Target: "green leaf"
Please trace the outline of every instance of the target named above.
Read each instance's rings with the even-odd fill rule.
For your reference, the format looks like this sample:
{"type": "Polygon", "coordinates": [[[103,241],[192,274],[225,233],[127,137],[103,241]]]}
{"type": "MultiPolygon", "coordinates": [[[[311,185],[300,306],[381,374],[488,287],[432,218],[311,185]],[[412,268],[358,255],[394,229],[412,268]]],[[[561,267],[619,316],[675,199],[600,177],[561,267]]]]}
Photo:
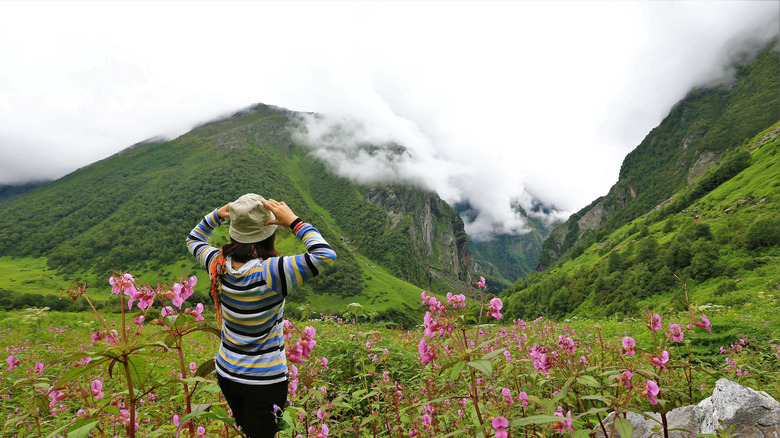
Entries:
{"type": "Polygon", "coordinates": [[[49,436],[48,434],[47,438],[52,438],[59,435],[60,432],[64,430],[69,426],[67,425],[66,425],[54,430],[49,436]]]}
{"type": "Polygon", "coordinates": [[[205,361],[199,365],[195,373],[196,377],[205,377],[210,374],[214,372],[216,368],[214,360],[210,358],[205,361]]]}
{"type": "Polygon", "coordinates": [[[77,428],[74,430],[69,430],[67,437],[70,438],[86,438],[89,436],[89,432],[97,425],[99,421],[91,418],[89,418],[82,420],[77,420],[72,427],[77,428]]]}
{"type": "Polygon", "coordinates": [[[218,385],[219,384],[213,383],[198,388],[196,392],[192,395],[194,396],[201,393],[202,392],[210,394],[216,394],[220,393],[220,389],[218,385]]]}
{"type": "Polygon", "coordinates": [[[212,404],[210,401],[209,403],[197,404],[193,404],[192,407],[192,412],[208,412],[210,409],[212,404]]]}
{"type": "Polygon", "coordinates": [[[172,426],[166,425],[156,430],[144,435],[147,438],[155,437],[158,436],[172,434],[170,433],[175,432],[175,428],[172,426]]]}
{"type": "Polygon", "coordinates": [[[482,356],[481,360],[489,360],[496,356],[500,354],[503,354],[504,351],[506,351],[506,347],[501,349],[495,350],[486,354],[482,356]]]}
{"type": "Polygon", "coordinates": [[[48,398],[46,394],[36,394],[33,398],[33,405],[38,409],[49,414],[50,412],[49,403],[48,398]]]}
{"type": "Polygon", "coordinates": [[[576,378],[577,382],[584,386],[588,386],[596,388],[600,387],[600,385],[597,380],[593,377],[589,375],[583,375],[585,376],[580,376],[576,378]]]}
{"type": "Polygon", "coordinates": [[[534,403],[543,406],[547,409],[554,409],[554,405],[552,401],[551,400],[546,398],[542,399],[534,395],[528,395],[527,399],[529,403],[534,403]]]}
{"type": "Polygon", "coordinates": [[[545,415],[534,415],[514,420],[510,422],[510,427],[518,427],[523,426],[545,424],[554,422],[558,422],[566,420],[565,418],[555,416],[545,415]]]}
{"type": "Polygon", "coordinates": [[[460,361],[456,363],[455,364],[452,369],[450,379],[453,380],[459,378],[462,371],[465,367],[466,366],[466,362],[464,361],[460,361]]]}
{"type": "Polygon", "coordinates": [[[609,404],[613,403],[617,400],[613,397],[604,396],[596,395],[588,395],[586,396],[582,396],[581,399],[586,400],[593,400],[600,401],[604,403],[609,404]]]}
{"type": "Polygon", "coordinates": [[[479,360],[475,360],[468,362],[468,366],[469,366],[481,372],[491,378],[493,369],[491,361],[483,360],[479,360]]]}
{"type": "Polygon", "coordinates": [[[562,399],[567,395],[571,385],[574,381],[574,377],[572,376],[566,381],[560,390],[552,399],[553,404],[557,403],[558,401],[562,399]]]}
{"type": "Polygon", "coordinates": [[[615,427],[618,432],[622,438],[632,438],[634,429],[632,424],[627,420],[623,417],[617,416],[614,421],[615,427]]]}
{"type": "Polygon", "coordinates": [[[591,431],[582,429],[575,431],[573,435],[574,438],[588,438],[590,435],[591,431]]]}
{"type": "Polygon", "coordinates": [[[133,383],[134,387],[139,388],[143,387],[150,376],[150,371],[146,360],[142,357],[138,355],[133,355],[135,356],[128,357],[127,364],[129,368],[129,375],[133,383]]]}
{"type": "Polygon", "coordinates": [[[73,367],[69,369],[61,379],[56,382],[55,387],[59,387],[64,386],[68,383],[78,378],[87,373],[94,368],[99,367],[110,359],[101,359],[99,360],[93,360],[87,365],[83,367],[73,367]]]}
{"type": "Polygon", "coordinates": [[[213,334],[217,337],[221,337],[221,331],[218,329],[214,327],[210,326],[202,326],[192,330],[193,331],[203,331],[208,332],[213,334]]]}

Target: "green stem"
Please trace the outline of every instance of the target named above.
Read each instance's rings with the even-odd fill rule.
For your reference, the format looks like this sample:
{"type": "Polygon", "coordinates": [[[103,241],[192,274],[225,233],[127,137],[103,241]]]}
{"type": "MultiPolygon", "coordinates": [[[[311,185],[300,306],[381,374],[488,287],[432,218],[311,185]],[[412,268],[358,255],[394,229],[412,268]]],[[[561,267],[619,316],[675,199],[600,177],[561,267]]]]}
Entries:
{"type": "MultiPolygon", "coordinates": [[[[479,398],[477,392],[477,385],[475,373],[474,368],[469,366],[470,375],[471,379],[471,391],[470,391],[472,400],[474,403],[477,416],[481,427],[484,423],[479,406],[479,398]]],[[[468,347],[468,342],[465,327],[462,331],[464,342],[464,346],[468,347]]],[[[466,351],[466,355],[467,367],[470,360],[470,354],[466,351]]]]}
{"type": "Polygon", "coordinates": [[[129,436],[131,438],[135,438],[135,405],[134,390],[131,377],[129,364],[126,355],[123,359],[123,364],[128,390],[128,402],[130,415],[128,428],[129,436]]]}
{"type": "MultiPolygon", "coordinates": [[[[178,354],[182,379],[186,377],[186,370],[182,348],[182,336],[177,336],[177,345],[176,347],[178,354]]],[[[187,383],[182,381],[184,390],[185,400],[185,415],[192,413],[191,406],[191,394],[187,383]]],[[[194,437],[195,433],[194,423],[190,420],[188,423],[188,427],[191,437],[194,437]]]]}

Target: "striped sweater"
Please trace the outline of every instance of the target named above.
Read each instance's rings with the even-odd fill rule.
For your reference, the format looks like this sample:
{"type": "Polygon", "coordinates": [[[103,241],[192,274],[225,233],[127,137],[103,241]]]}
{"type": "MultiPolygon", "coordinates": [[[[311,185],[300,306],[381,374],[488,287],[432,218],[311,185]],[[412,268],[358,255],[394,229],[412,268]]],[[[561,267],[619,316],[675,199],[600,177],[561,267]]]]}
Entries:
{"type": "MultiPolygon", "coordinates": [[[[230,256],[226,260],[227,273],[221,277],[222,291],[220,300],[223,316],[220,347],[216,360],[216,371],[224,378],[244,384],[255,385],[273,384],[287,379],[288,372],[285,354],[282,324],[285,299],[290,290],[319,273],[321,269],[332,264],[336,257],[335,252],[314,227],[306,223],[298,222],[294,229],[295,235],[303,242],[307,252],[293,256],[275,257],[266,260],[252,259],[235,271],[232,267],[230,256]]],[[[189,250],[209,271],[219,254],[219,249],[208,244],[208,239],[214,229],[222,223],[216,209],[204,218],[190,233],[186,241],[189,250]]]]}

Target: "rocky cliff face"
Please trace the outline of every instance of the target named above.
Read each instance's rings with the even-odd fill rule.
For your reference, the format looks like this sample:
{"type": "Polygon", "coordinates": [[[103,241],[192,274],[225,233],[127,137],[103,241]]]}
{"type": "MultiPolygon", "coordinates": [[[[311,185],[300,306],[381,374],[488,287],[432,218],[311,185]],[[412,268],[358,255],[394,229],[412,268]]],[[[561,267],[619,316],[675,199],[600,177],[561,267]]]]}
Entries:
{"type": "Polygon", "coordinates": [[[464,284],[469,282],[472,259],[462,219],[453,209],[435,194],[408,187],[388,185],[384,187],[370,189],[363,195],[366,201],[382,208],[387,214],[387,227],[393,229],[406,225],[416,259],[426,261],[424,267],[429,283],[445,281],[446,277],[455,277],[464,284]]]}

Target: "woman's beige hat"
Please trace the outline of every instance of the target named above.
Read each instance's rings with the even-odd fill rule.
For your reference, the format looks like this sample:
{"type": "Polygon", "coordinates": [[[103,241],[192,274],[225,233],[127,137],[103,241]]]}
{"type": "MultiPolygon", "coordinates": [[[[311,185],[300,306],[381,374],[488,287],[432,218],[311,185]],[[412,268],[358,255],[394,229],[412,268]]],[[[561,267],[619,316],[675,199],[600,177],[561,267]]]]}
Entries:
{"type": "Polygon", "coordinates": [[[261,201],[265,199],[261,196],[253,193],[249,193],[242,196],[230,204],[229,210],[230,218],[229,236],[238,243],[253,243],[268,239],[275,231],[278,225],[264,225],[267,221],[275,219],[275,215],[264,206],[261,201]]]}

